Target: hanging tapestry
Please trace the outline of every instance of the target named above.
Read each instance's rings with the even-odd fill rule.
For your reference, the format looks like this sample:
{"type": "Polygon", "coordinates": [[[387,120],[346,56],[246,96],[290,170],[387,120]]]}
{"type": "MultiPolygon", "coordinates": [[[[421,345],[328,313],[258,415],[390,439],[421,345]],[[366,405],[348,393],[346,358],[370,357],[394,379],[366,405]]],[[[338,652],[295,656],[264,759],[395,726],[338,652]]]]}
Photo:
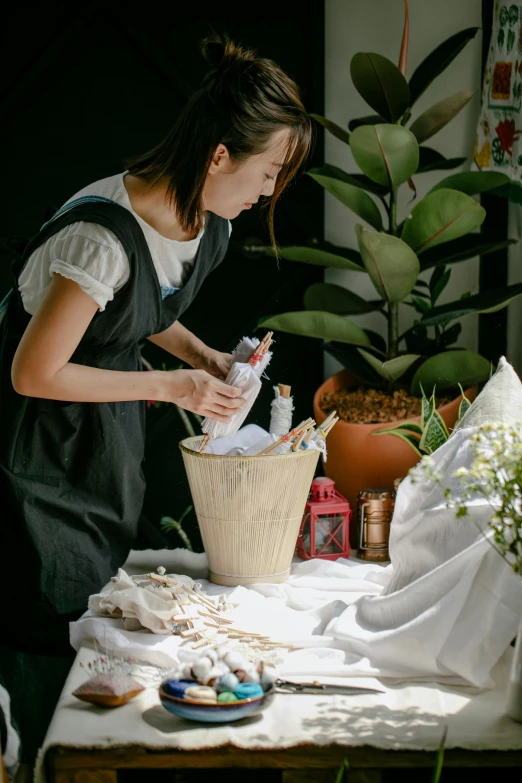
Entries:
{"type": "Polygon", "coordinates": [[[492,36],[484,76],[481,110],[475,142],[474,157],[477,166],[483,170],[501,171],[517,182],[522,182],[522,4],[511,4],[497,0],[494,5],[492,36]]]}

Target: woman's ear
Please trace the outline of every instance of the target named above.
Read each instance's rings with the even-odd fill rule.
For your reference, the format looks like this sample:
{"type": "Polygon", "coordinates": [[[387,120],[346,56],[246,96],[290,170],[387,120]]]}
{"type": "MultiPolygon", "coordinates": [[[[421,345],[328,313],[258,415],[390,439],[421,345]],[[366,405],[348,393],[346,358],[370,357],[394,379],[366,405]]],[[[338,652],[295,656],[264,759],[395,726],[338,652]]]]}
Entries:
{"type": "Polygon", "coordinates": [[[227,148],[224,144],[220,143],[216,148],[212,156],[212,157],[208,172],[209,174],[226,173],[230,170],[231,165],[230,156],[227,148]]]}

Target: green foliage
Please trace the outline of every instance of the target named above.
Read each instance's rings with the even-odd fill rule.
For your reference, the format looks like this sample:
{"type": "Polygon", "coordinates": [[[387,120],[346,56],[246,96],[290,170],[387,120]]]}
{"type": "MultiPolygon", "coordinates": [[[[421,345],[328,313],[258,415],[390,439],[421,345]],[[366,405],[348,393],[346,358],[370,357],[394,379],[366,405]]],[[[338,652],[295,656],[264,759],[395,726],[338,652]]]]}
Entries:
{"type": "MultiPolygon", "coordinates": [[[[445,744],[449,727],[445,725],[437,753],[436,761],[431,780],[431,783],[439,783],[441,776],[444,758],[445,744]]],[[[350,777],[349,773],[350,767],[348,760],[345,758],[337,771],[335,779],[335,783],[349,783],[350,777]]]]}
{"type": "MultiPolygon", "coordinates": [[[[421,422],[405,421],[395,427],[372,431],[371,435],[390,435],[397,437],[410,445],[418,456],[433,454],[449,437],[449,432],[444,421],[436,409],[435,387],[433,391],[431,397],[427,398],[421,385],[422,400],[421,405],[421,422]]],[[[461,400],[457,423],[463,414],[471,404],[461,387],[461,400]]]]}
{"type": "Polygon", "coordinates": [[[161,517],[160,524],[163,531],[166,532],[175,531],[181,539],[188,550],[193,552],[193,548],[189,538],[182,526],[182,523],[186,516],[193,510],[193,506],[189,505],[180,516],[178,521],[173,518],[168,516],[161,517]]]}
{"type": "MultiPolygon", "coordinates": [[[[496,241],[478,233],[486,212],[473,196],[488,191],[522,204],[522,188],[503,174],[485,171],[464,172],[445,176],[399,220],[397,215],[398,193],[406,185],[416,197],[415,179],[428,171],[448,172],[467,162],[465,158],[448,159],[424,143],[455,117],[474,95],[468,91],[455,92],[413,117],[416,101],[477,34],[478,28],[466,28],[447,39],[426,56],[410,78],[406,79],[407,35],[399,57],[400,67],[376,52],[358,52],[352,58],[350,72],[352,83],[374,113],[351,119],[346,130],[329,119],[316,114],[309,115],[341,143],[348,145],[359,171],[352,173],[330,164],[309,170],[307,175],[365,222],[356,226],[357,248],[343,248],[323,242],[280,248],[281,257],[291,261],[367,273],[379,297],[367,300],[335,284],[313,284],[304,295],[304,311],[265,316],[258,326],[327,340],[326,350],[341,361],[350,372],[361,381],[376,388],[408,383],[412,394],[420,394],[420,387],[444,389],[485,381],[490,375],[490,362],[477,354],[454,347],[462,330],[458,319],[473,313],[495,312],[522,294],[522,283],[479,293],[465,292],[455,301],[440,305],[439,301],[451,279],[452,265],[502,249],[516,240],[496,241]],[[373,336],[348,318],[378,310],[387,320],[387,344],[377,346],[373,336]],[[399,310],[408,307],[412,316],[411,325],[399,335],[399,310]]],[[[429,449],[445,434],[436,417],[423,444],[429,449]]],[[[402,429],[397,437],[410,437],[402,429]]]]}

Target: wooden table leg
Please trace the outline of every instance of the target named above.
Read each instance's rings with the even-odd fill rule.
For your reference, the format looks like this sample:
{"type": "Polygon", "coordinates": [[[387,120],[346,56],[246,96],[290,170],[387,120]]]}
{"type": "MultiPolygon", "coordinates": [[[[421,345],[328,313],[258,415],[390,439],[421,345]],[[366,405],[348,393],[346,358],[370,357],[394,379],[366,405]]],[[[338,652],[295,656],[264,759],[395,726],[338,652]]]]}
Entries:
{"type": "Polygon", "coordinates": [[[91,770],[73,770],[59,771],[55,773],[55,783],[117,783],[117,770],[105,770],[93,769],[91,770]]]}

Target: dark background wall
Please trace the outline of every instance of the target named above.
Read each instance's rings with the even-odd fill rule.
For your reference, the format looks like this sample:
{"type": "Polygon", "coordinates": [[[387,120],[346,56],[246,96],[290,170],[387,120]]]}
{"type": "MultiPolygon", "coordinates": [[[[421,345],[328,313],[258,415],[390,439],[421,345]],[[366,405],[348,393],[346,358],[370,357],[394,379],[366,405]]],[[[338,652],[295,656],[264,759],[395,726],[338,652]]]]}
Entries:
{"type": "MultiPolygon", "coordinates": [[[[0,79],[2,116],[0,135],[4,202],[0,215],[0,299],[9,286],[9,257],[5,242],[14,235],[29,236],[36,232],[49,210],[58,207],[77,190],[101,178],[124,171],[126,159],[152,147],[167,131],[206,70],[198,49],[199,40],[212,31],[224,32],[277,62],[299,83],[307,110],[323,114],[324,4],[316,0],[266,0],[252,8],[243,2],[150,2],[146,3],[102,2],[67,3],[60,1],[12,6],[3,12],[0,79]]],[[[261,315],[301,308],[303,290],[321,274],[312,267],[292,264],[248,251],[253,245],[268,245],[268,233],[259,212],[253,210],[235,219],[229,252],[220,269],[209,278],[194,304],[181,320],[202,339],[219,350],[232,350],[243,335],[259,334],[255,327],[261,315]]],[[[139,546],[178,546],[181,542],[176,533],[162,534],[158,523],[163,514],[177,518],[191,501],[177,443],[187,433],[174,406],[150,407],[145,470],[148,482],[139,546]]],[[[295,420],[310,416],[312,395],[322,379],[322,351],[319,342],[280,334],[267,381],[249,420],[268,427],[273,384],[291,384],[296,403],[295,420]]],[[[323,191],[305,175],[294,184],[280,202],[276,215],[276,235],[280,244],[300,243],[323,235],[323,191]]],[[[147,343],[143,352],[155,367],[177,368],[180,362],[147,343]]],[[[195,548],[202,547],[193,513],[183,523],[195,548]]],[[[309,166],[322,164],[322,138],[320,132],[309,166]]]]}

